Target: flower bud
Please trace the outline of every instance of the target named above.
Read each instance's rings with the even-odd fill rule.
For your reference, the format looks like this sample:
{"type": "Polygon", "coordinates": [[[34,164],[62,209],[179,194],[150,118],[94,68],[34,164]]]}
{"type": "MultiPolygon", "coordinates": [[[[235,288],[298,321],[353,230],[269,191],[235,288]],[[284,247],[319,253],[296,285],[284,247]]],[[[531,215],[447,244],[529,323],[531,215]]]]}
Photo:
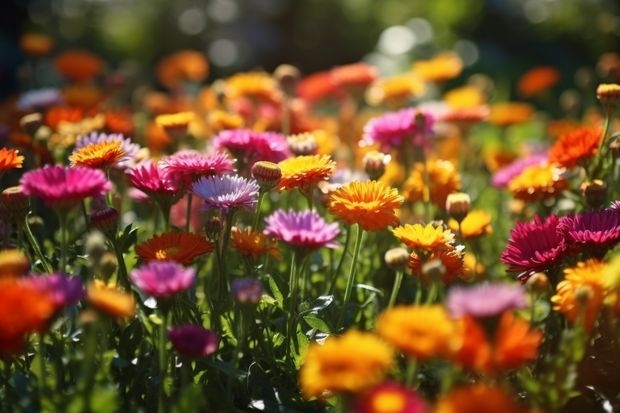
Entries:
{"type": "Polygon", "coordinates": [[[401,247],[396,247],[398,248],[393,248],[387,251],[384,256],[384,259],[388,267],[394,270],[398,270],[401,269],[408,263],[410,254],[406,249],[401,247]]]}
{"type": "Polygon", "coordinates": [[[281,172],[280,166],[275,163],[267,161],[258,161],[252,166],[251,171],[251,175],[257,182],[261,189],[261,190],[266,191],[271,189],[275,187],[278,183],[282,175],[282,170],[281,172]]]}
{"type": "Polygon", "coordinates": [[[363,159],[364,170],[371,180],[378,180],[385,172],[387,164],[391,161],[391,156],[387,154],[377,151],[371,151],[366,154],[363,159]]]}
{"type": "Polygon", "coordinates": [[[103,254],[99,263],[99,270],[100,274],[103,279],[108,280],[116,271],[118,267],[118,261],[114,253],[110,252],[107,252],[103,254]]]}
{"type": "Polygon", "coordinates": [[[28,196],[24,194],[21,186],[14,186],[7,188],[0,193],[0,210],[6,221],[18,224],[18,225],[22,225],[29,211],[29,200],[28,196]]]}
{"type": "Polygon", "coordinates": [[[17,249],[6,250],[0,251],[0,279],[7,277],[16,277],[25,276],[30,269],[30,262],[27,256],[21,251],[17,249]]]}
{"type": "Polygon", "coordinates": [[[91,213],[89,218],[92,226],[100,231],[107,237],[110,239],[114,239],[116,236],[118,226],[119,218],[119,212],[115,208],[109,207],[104,207],[106,208],[96,210],[91,213]]]}
{"type": "Polygon", "coordinates": [[[598,209],[606,203],[607,190],[607,186],[602,180],[596,179],[595,180],[581,183],[580,190],[585,199],[587,204],[592,208],[598,209]]]}
{"type": "Polygon", "coordinates": [[[208,330],[198,325],[184,325],[173,327],[168,333],[168,337],[174,348],[180,355],[190,358],[196,358],[209,356],[217,350],[218,346],[218,339],[216,334],[212,330],[208,330]]]}
{"type": "Polygon", "coordinates": [[[450,216],[460,223],[467,215],[469,212],[471,204],[470,196],[466,193],[460,192],[449,194],[446,199],[446,210],[450,216]]]}
{"type": "Polygon", "coordinates": [[[23,116],[20,120],[20,126],[24,132],[33,137],[37,131],[42,124],[42,116],[39,112],[34,112],[23,116]]]}
{"type": "Polygon", "coordinates": [[[620,103],[620,85],[616,84],[601,84],[597,87],[596,94],[597,98],[601,103],[606,110],[612,110],[616,108],[620,103]]]}
{"type": "Polygon", "coordinates": [[[282,64],[275,69],[274,73],[274,77],[278,82],[282,90],[288,95],[293,95],[298,82],[301,76],[299,69],[291,65],[287,64],[282,64]]]}
{"type": "Polygon", "coordinates": [[[433,283],[436,282],[441,282],[446,271],[445,267],[440,259],[432,259],[422,265],[421,270],[422,275],[433,283]]]}
{"type": "Polygon", "coordinates": [[[289,136],[287,139],[288,146],[291,152],[296,156],[303,156],[316,154],[318,148],[318,144],[314,135],[307,132],[303,133],[289,136]]]}
{"type": "Polygon", "coordinates": [[[204,226],[204,230],[205,234],[208,239],[213,241],[218,239],[223,228],[223,224],[221,218],[217,216],[212,216],[205,222],[204,226]]]}
{"type": "Polygon", "coordinates": [[[543,272],[538,272],[531,275],[527,280],[525,284],[526,288],[531,291],[537,293],[542,293],[546,292],[549,288],[550,283],[548,277],[543,272]]]}

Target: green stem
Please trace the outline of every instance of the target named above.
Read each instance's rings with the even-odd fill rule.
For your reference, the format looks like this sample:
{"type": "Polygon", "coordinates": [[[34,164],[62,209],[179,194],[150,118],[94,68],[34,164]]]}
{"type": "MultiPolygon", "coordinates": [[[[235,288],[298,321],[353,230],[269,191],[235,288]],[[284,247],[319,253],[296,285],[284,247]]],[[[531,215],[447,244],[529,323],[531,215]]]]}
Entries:
{"type": "Polygon", "coordinates": [[[408,388],[417,388],[416,371],[417,373],[417,360],[414,358],[410,358],[407,360],[407,364],[405,376],[405,382],[408,388]]]}
{"type": "Polygon", "coordinates": [[[92,391],[95,381],[95,360],[97,352],[97,347],[99,327],[100,321],[97,320],[92,323],[86,334],[83,365],[83,387],[82,391],[83,407],[84,411],[89,412],[91,411],[91,401],[92,391]]]}
{"type": "Polygon", "coordinates": [[[399,289],[400,289],[401,284],[403,277],[403,271],[400,270],[396,272],[393,287],[389,301],[388,306],[388,308],[391,308],[395,304],[399,289]]]}
{"type": "Polygon", "coordinates": [[[43,266],[46,273],[52,273],[53,269],[45,256],[42,252],[40,246],[31,230],[31,229],[28,223],[28,217],[26,217],[23,224],[24,233],[35,253],[35,254],[43,266]]]}
{"type": "Polygon", "coordinates": [[[259,196],[257,202],[256,211],[252,227],[252,231],[257,231],[260,217],[261,213],[261,208],[264,197],[266,193],[266,192],[261,190],[260,192],[259,190],[259,196]]]}
{"type": "Polygon", "coordinates": [[[123,252],[120,245],[118,241],[118,237],[116,235],[113,242],[114,249],[116,256],[118,264],[117,273],[117,283],[128,291],[129,291],[130,287],[129,279],[123,252]]]}
{"type": "Polygon", "coordinates": [[[168,311],[165,304],[161,308],[162,321],[158,337],[158,370],[159,376],[158,399],[158,413],[166,413],[165,401],[166,397],[165,390],[165,384],[167,373],[167,362],[166,341],[167,329],[168,311]]]}
{"type": "Polygon", "coordinates": [[[67,261],[68,236],[67,227],[67,215],[66,211],[57,211],[58,216],[59,220],[61,234],[60,255],[60,261],[59,270],[64,273],[66,271],[67,261]]]}
{"type": "Polygon", "coordinates": [[[338,277],[340,273],[349,248],[351,234],[352,230],[349,225],[346,229],[346,234],[344,244],[344,249],[340,257],[340,259],[335,272],[331,274],[331,279],[330,286],[328,290],[327,295],[333,294],[336,284],[338,277]]]}
{"type": "Polygon", "coordinates": [[[189,232],[190,231],[191,211],[192,206],[193,196],[192,192],[189,192],[187,196],[187,206],[186,215],[185,232],[189,232]]]}
{"type": "Polygon", "coordinates": [[[81,209],[83,216],[85,224],[85,227],[87,232],[90,231],[90,224],[89,215],[87,211],[85,200],[82,200],[81,204],[80,202],[81,209]]]}
{"type": "Polygon", "coordinates": [[[44,334],[40,332],[39,337],[39,357],[37,367],[39,378],[38,386],[39,400],[39,405],[42,411],[45,407],[45,400],[47,396],[47,385],[46,380],[47,378],[45,368],[45,351],[44,334]]]}
{"type": "Polygon", "coordinates": [[[290,350],[290,343],[291,339],[294,339],[294,343],[296,343],[295,329],[296,325],[298,292],[299,283],[297,270],[298,264],[297,255],[297,251],[293,250],[291,256],[291,260],[289,278],[288,309],[287,329],[286,334],[287,339],[286,344],[286,351],[292,361],[290,350]]]}
{"type": "Polygon", "coordinates": [[[337,330],[339,330],[342,325],[346,311],[348,305],[350,300],[356,273],[357,267],[357,263],[359,256],[360,249],[364,232],[362,228],[358,224],[357,228],[357,232],[352,260],[349,270],[343,303],[343,304],[337,325],[337,330]]]}
{"type": "Polygon", "coordinates": [[[595,158],[592,164],[593,166],[592,171],[590,174],[591,179],[597,179],[599,170],[602,166],[603,158],[603,153],[606,149],[605,145],[609,131],[611,123],[611,110],[605,110],[605,119],[603,132],[595,158]]]}
{"type": "Polygon", "coordinates": [[[233,221],[235,210],[231,209],[226,216],[226,221],[224,235],[221,241],[220,262],[221,271],[220,278],[220,282],[226,286],[226,292],[230,292],[229,280],[228,280],[226,255],[231,236],[233,221]]]}

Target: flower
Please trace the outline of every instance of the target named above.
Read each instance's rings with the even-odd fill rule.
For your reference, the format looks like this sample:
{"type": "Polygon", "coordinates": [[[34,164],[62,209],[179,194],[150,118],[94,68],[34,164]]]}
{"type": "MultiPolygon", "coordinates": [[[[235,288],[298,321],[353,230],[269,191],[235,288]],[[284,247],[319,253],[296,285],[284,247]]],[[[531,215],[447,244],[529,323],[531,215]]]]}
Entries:
{"type": "Polygon", "coordinates": [[[102,71],[104,63],[100,57],[89,51],[76,49],[67,50],[57,55],[54,61],[55,68],[60,74],[71,80],[78,82],[85,82],[91,79],[102,71]]]}
{"type": "Polygon", "coordinates": [[[475,238],[492,233],[492,229],[490,225],[491,221],[491,214],[484,210],[475,210],[468,213],[460,224],[460,227],[456,220],[449,220],[449,227],[454,230],[458,230],[462,239],[470,239],[475,238]]]}
{"type": "Polygon", "coordinates": [[[135,312],[136,304],[134,296],[119,289],[112,283],[106,284],[100,280],[96,280],[88,284],[87,289],[87,300],[89,304],[101,312],[109,316],[117,318],[128,317],[133,316],[135,312]]]}
{"type": "Polygon", "coordinates": [[[149,295],[159,298],[167,298],[177,293],[185,291],[194,283],[196,276],[194,268],[185,268],[181,265],[173,261],[156,260],[148,263],[132,271],[130,277],[133,282],[140,290],[149,295]]]}
{"type": "Polygon", "coordinates": [[[525,103],[509,102],[505,102],[503,103],[497,103],[491,106],[491,110],[488,121],[499,126],[505,127],[529,121],[534,116],[534,108],[530,105],[525,103]]]}
{"type": "Polygon", "coordinates": [[[369,64],[362,62],[335,67],[330,70],[332,81],[336,86],[343,87],[365,87],[371,83],[379,77],[379,72],[377,68],[369,64]]]}
{"type": "Polygon", "coordinates": [[[569,248],[578,252],[586,251],[597,256],[603,256],[610,249],[614,247],[620,240],[620,214],[612,208],[600,211],[595,211],[572,215],[562,217],[558,225],[558,230],[563,234],[567,241],[569,248]]]}
{"type": "Polygon", "coordinates": [[[564,269],[564,279],[558,283],[555,296],[551,297],[551,301],[555,310],[561,313],[572,323],[582,322],[587,331],[591,331],[597,318],[606,294],[606,288],[603,275],[607,264],[602,261],[594,259],[590,259],[577,263],[576,266],[564,269]],[[584,290],[587,295],[587,300],[582,300],[578,295],[584,293],[584,290]]]}
{"type": "Polygon", "coordinates": [[[144,242],[136,246],[136,253],[141,260],[148,262],[156,260],[169,260],[177,262],[183,265],[190,265],[197,257],[213,251],[214,245],[203,236],[188,232],[170,232],[155,236],[144,242]]]}
{"type": "Polygon", "coordinates": [[[450,193],[460,191],[461,187],[460,175],[452,162],[445,160],[429,160],[424,164],[419,162],[415,164],[407,179],[403,185],[403,194],[406,200],[410,202],[423,201],[425,202],[429,200],[434,204],[441,208],[445,207],[447,198],[450,193]],[[429,199],[425,199],[427,190],[429,199]]]}
{"type": "Polygon", "coordinates": [[[179,190],[179,183],[170,179],[170,176],[164,174],[163,169],[149,160],[147,160],[126,171],[130,184],[134,187],[142,191],[159,202],[168,202],[171,204],[183,194],[179,190]]]}
{"type": "Polygon", "coordinates": [[[249,257],[255,260],[266,254],[279,259],[281,256],[280,251],[275,240],[267,237],[260,232],[254,231],[250,228],[241,229],[237,227],[233,227],[231,235],[232,247],[241,254],[249,257]]]}
{"type": "Polygon", "coordinates": [[[535,153],[527,157],[518,159],[499,169],[494,172],[492,178],[491,182],[494,187],[499,188],[507,187],[512,180],[514,178],[520,175],[526,167],[534,165],[543,165],[547,163],[548,157],[547,153],[535,153]]]}
{"type": "Polygon", "coordinates": [[[190,358],[196,358],[205,357],[215,353],[218,347],[218,337],[214,331],[205,329],[202,326],[189,324],[191,325],[174,326],[168,333],[168,338],[177,352],[183,356],[190,358]]]}
{"type": "MultiPolygon", "coordinates": [[[[449,105],[450,107],[458,112],[462,109],[465,109],[465,114],[469,108],[474,111],[470,113],[480,113],[484,112],[484,116],[476,116],[476,118],[486,118],[489,113],[489,109],[486,105],[487,100],[484,91],[480,86],[476,86],[469,84],[452,89],[446,92],[443,96],[443,101],[449,105]]],[[[442,116],[442,120],[446,120],[446,118],[442,116]]]]}
{"type": "Polygon", "coordinates": [[[549,89],[559,82],[560,77],[560,73],[556,68],[548,66],[538,66],[524,73],[519,79],[516,87],[520,96],[527,98],[535,96],[549,89]]]}
{"type": "Polygon", "coordinates": [[[475,317],[491,317],[500,315],[507,310],[524,308],[526,304],[526,297],[524,288],[520,285],[516,284],[494,283],[486,282],[471,286],[456,286],[451,288],[448,292],[446,300],[449,313],[453,318],[457,318],[467,315],[475,317]]]}
{"type": "Polygon", "coordinates": [[[41,33],[29,32],[31,33],[26,33],[21,36],[19,43],[20,48],[25,53],[31,56],[41,57],[46,55],[50,53],[53,48],[54,44],[53,39],[49,36],[45,34],[41,33]]]}
{"type": "Polygon", "coordinates": [[[397,382],[384,382],[374,387],[365,393],[357,397],[354,403],[353,409],[353,413],[424,413],[428,411],[426,404],[420,395],[403,385],[397,382]]]}
{"type": "Polygon", "coordinates": [[[455,350],[458,343],[454,340],[457,330],[457,325],[451,320],[443,307],[438,305],[431,306],[397,306],[383,312],[378,318],[376,324],[377,334],[408,356],[423,359],[446,356],[450,354],[455,350]]]}
{"type": "Polygon", "coordinates": [[[495,337],[492,361],[490,366],[486,369],[492,372],[498,372],[503,370],[519,368],[525,363],[536,360],[538,354],[538,350],[543,338],[543,334],[540,330],[532,329],[530,323],[520,318],[516,317],[512,311],[507,311],[501,316],[495,337]]]}
{"type": "Polygon", "coordinates": [[[562,170],[551,164],[542,164],[540,165],[531,165],[524,168],[522,172],[511,180],[508,185],[508,189],[513,195],[517,199],[525,201],[540,200],[551,198],[558,196],[568,185],[562,174],[562,170]]]}
{"type": "Polygon", "coordinates": [[[457,77],[461,72],[463,68],[463,62],[459,56],[459,55],[453,52],[444,52],[439,54],[428,60],[422,60],[414,62],[412,69],[413,72],[427,81],[436,83],[440,83],[457,77]]]}
{"type": "Polygon", "coordinates": [[[424,265],[438,259],[444,269],[441,280],[446,285],[452,283],[456,277],[462,277],[463,273],[465,269],[464,265],[464,255],[461,248],[454,247],[450,246],[448,249],[444,249],[433,252],[423,261],[422,257],[414,251],[409,256],[408,265],[413,275],[419,277],[425,284],[436,280],[431,280],[429,276],[423,269],[424,265]]]}
{"type": "Polygon", "coordinates": [[[0,175],[10,170],[17,168],[22,168],[24,157],[19,154],[19,150],[15,149],[9,149],[3,146],[0,150],[0,175]]]}
{"type": "Polygon", "coordinates": [[[339,244],[335,241],[339,234],[339,228],[337,223],[329,224],[313,210],[299,211],[299,212],[291,210],[287,211],[281,210],[277,210],[265,219],[266,225],[264,232],[265,235],[274,237],[296,248],[311,250],[318,249],[322,247],[334,248],[339,244]]]}
{"type": "Polygon", "coordinates": [[[195,119],[195,112],[187,111],[185,112],[170,113],[162,114],[158,115],[155,119],[156,124],[166,131],[168,133],[173,136],[178,136],[174,133],[183,133],[187,132],[189,124],[195,119]]]}
{"type": "Polygon", "coordinates": [[[608,107],[612,108],[616,106],[620,103],[620,84],[599,84],[596,91],[596,95],[598,100],[602,103],[604,107],[608,107]]]}
{"type": "Polygon", "coordinates": [[[165,176],[170,176],[171,180],[177,182],[181,182],[182,186],[186,189],[190,188],[192,183],[202,177],[218,176],[234,171],[233,161],[224,153],[205,154],[192,150],[183,150],[165,158],[160,161],[160,166],[165,176]]]}
{"type": "Polygon", "coordinates": [[[276,163],[285,159],[291,155],[288,148],[288,144],[284,135],[273,132],[257,132],[246,129],[238,129],[234,130],[226,130],[222,131],[212,139],[213,147],[216,151],[228,150],[242,165],[252,165],[258,161],[268,161],[276,163]]]}
{"type": "Polygon", "coordinates": [[[277,185],[278,189],[283,190],[287,190],[295,188],[303,189],[327,180],[331,176],[335,170],[336,165],[329,155],[310,155],[306,156],[299,156],[286,159],[279,163],[282,175],[277,185]]]}
{"type": "Polygon", "coordinates": [[[104,173],[100,170],[83,167],[75,167],[71,168],[59,165],[53,166],[47,165],[42,168],[26,172],[22,177],[20,181],[24,194],[28,196],[34,196],[42,199],[47,206],[56,207],[71,207],[88,197],[100,197],[105,195],[111,188],[111,184],[106,178],[104,173]]]}
{"type": "Polygon", "coordinates": [[[349,330],[339,337],[333,336],[327,338],[323,344],[311,343],[307,351],[304,362],[301,367],[299,377],[302,393],[305,398],[320,397],[332,393],[355,393],[368,389],[381,382],[383,378],[393,363],[393,349],[374,334],[353,330],[349,330]]]}
{"type": "Polygon", "coordinates": [[[334,82],[334,78],[331,71],[321,71],[309,75],[302,78],[297,85],[296,90],[296,94],[304,100],[310,103],[317,102],[328,98],[337,96],[343,92],[334,82]]]}
{"type": "Polygon", "coordinates": [[[451,245],[454,241],[454,233],[442,225],[437,225],[430,223],[425,226],[421,224],[405,224],[391,230],[395,236],[408,247],[412,249],[417,249],[432,252],[451,248],[451,245]]]}
{"type": "Polygon", "coordinates": [[[58,273],[46,275],[35,275],[21,279],[20,281],[32,287],[39,292],[47,294],[56,310],[75,304],[83,298],[85,294],[84,286],[78,277],[73,277],[58,273]]]}
{"type": "Polygon", "coordinates": [[[261,299],[264,289],[262,284],[259,280],[252,278],[246,277],[244,278],[238,278],[233,280],[231,284],[231,293],[236,302],[240,304],[257,304],[261,299]]]}
{"type": "Polygon", "coordinates": [[[281,92],[279,89],[277,81],[268,73],[255,71],[257,72],[248,72],[238,73],[225,80],[225,91],[226,97],[230,99],[248,98],[268,102],[278,102],[281,98],[281,92]]]}
{"type": "Polygon", "coordinates": [[[258,197],[259,187],[255,180],[251,179],[247,179],[237,175],[223,175],[225,176],[203,177],[192,185],[192,192],[197,196],[204,200],[207,208],[212,208],[220,210],[224,213],[241,208],[251,209],[255,207],[258,197]]]}
{"type": "Polygon", "coordinates": [[[280,166],[275,163],[267,161],[258,161],[252,165],[251,170],[251,176],[256,180],[260,187],[262,191],[266,191],[271,189],[275,187],[279,181],[282,175],[281,171],[280,166]]]}
{"type": "Polygon", "coordinates": [[[61,93],[57,88],[47,88],[31,90],[20,95],[19,99],[16,104],[17,108],[23,111],[40,110],[47,108],[53,105],[57,105],[63,101],[63,97],[61,93]]]}
{"type": "Polygon", "coordinates": [[[559,137],[549,151],[549,162],[554,163],[567,168],[572,168],[578,165],[585,165],[585,162],[595,156],[603,136],[601,128],[577,128],[559,137]]]}
{"type": "Polygon", "coordinates": [[[426,92],[426,88],[422,78],[414,73],[407,73],[395,75],[378,79],[369,86],[366,91],[366,101],[371,105],[375,106],[385,104],[389,104],[393,106],[401,106],[407,103],[408,100],[415,97],[421,96],[426,92]]]}
{"type": "Polygon", "coordinates": [[[98,152],[102,153],[108,159],[113,158],[112,154],[107,154],[103,153],[107,149],[113,148],[114,152],[120,152],[120,156],[115,160],[111,162],[107,161],[105,166],[112,166],[116,168],[123,169],[133,166],[136,158],[140,149],[140,146],[132,142],[130,138],[125,138],[121,133],[114,133],[110,134],[93,132],[91,134],[78,137],[75,144],[75,149],[73,153],[78,153],[78,150],[83,151],[86,147],[91,149],[87,152],[83,153],[83,155],[89,152],[92,154],[98,152]],[[120,145],[120,150],[117,150],[115,146],[110,145],[111,142],[118,142],[120,145]],[[93,146],[99,144],[99,147],[93,146]]]}
{"type": "Polygon", "coordinates": [[[30,268],[30,261],[25,253],[18,249],[6,249],[0,251],[0,279],[9,277],[11,278],[26,275],[30,268]]]}
{"type": "Polygon", "coordinates": [[[190,81],[198,83],[202,82],[207,76],[209,72],[209,63],[202,52],[187,49],[176,51],[163,57],[158,63],[155,69],[155,74],[159,82],[168,89],[174,90],[182,86],[184,81],[190,81]]]}
{"type": "Polygon", "coordinates": [[[386,186],[380,182],[375,181],[359,182],[354,181],[340,187],[329,195],[329,211],[340,219],[346,221],[349,225],[357,224],[366,231],[379,231],[399,223],[399,219],[396,213],[403,201],[403,197],[399,195],[397,190],[386,186]]]}
{"type": "Polygon", "coordinates": [[[567,249],[566,240],[557,229],[560,219],[555,215],[551,215],[543,220],[538,216],[527,222],[517,222],[510,233],[510,238],[506,247],[500,256],[501,261],[509,266],[508,272],[526,272],[520,279],[524,283],[532,272],[543,272],[556,263],[562,258],[567,249]]]}
{"type": "Polygon", "coordinates": [[[448,393],[439,397],[434,413],[495,413],[499,412],[506,413],[527,413],[528,409],[518,404],[515,399],[511,394],[499,387],[492,387],[487,384],[480,383],[456,388],[448,393]]]}
{"type": "Polygon", "coordinates": [[[378,117],[372,119],[364,125],[363,135],[359,145],[364,146],[370,146],[378,144],[381,150],[385,152],[389,152],[393,149],[401,147],[405,141],[409,140],[413,143],[418,143],[417,135],[427,135],[431,134],[434,123],[434,119],[430,114],[422,112],[412,108],[406,108],[393,112],[389,112],[378,117]],[[420,126],[416,119],[419,114],[424,115],[424,122],[420,126]]]}
{"type": "Polygon", "coordinates": [[[93,168],[109,168],[118,163],[125,154],[121,143],[117,141],[100,141],[102,142],[93,143],[80,147],[76,147],[69,157],[72,166],[81,166],[93,168]]]}

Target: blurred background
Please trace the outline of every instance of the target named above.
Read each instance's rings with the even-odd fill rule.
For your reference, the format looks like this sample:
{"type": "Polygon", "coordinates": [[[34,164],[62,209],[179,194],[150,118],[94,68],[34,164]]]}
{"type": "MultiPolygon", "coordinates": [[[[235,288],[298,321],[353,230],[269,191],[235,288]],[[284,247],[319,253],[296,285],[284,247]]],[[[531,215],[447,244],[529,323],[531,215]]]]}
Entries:
{"type": "MultiPolygon", "coordinates": [[[[297,65],[304,74],[362,60],[378,66],[383,74],[397,73],[407,68],[412,60],[431,56],[439,51],[452,50],[460,54],[469,72],[500,73],[509,79],[536,65],[552,65],[568,76],[561,77],[568,82],[579,67],[595,67],[601,54],[620,51],[620,0],[407,0],[28,0],[2,0],[0,15],[0,94],[6,96],[19,90],[19,68],[25,60],[19,48],[19,37],[26,31],[42,32],[55,38],[55,51],[76,47],[89,49],[104,57],[112,69],[129,68],[147,78],[152,76],[152,68],[161,57],[182,47],[206,52],[212,67],[208,81],[240,71],[256,69],[271,71],[282,62],[297,65]]],[[[50,76],[54,72],[40,66],[42,75],[50,76]]],[[[53,84],[54,79],[47,79],[47,84],[53,84]]]]}

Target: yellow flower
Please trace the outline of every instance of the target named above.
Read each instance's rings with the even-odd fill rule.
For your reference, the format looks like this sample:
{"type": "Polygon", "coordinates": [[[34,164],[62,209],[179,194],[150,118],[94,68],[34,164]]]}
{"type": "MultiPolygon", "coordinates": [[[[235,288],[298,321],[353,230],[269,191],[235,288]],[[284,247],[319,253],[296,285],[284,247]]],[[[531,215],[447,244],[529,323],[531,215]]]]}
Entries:
{"type": "Polygon", "coordinates": [[[602,275],[604,284],[607,291],[606,304],[612,307],[616,313],[620,314],[620,255],[615,255],[605,267],[602,275]]]}
{"type": "Polygon", "coordinates": [[[177,131],[181,132],[186,131],[190,124],[194,119],[196,115],[192,112],[180,112],[172,114],[166,114],[158,115],[155,119],[156,124],[165,130],[169,133],[177,131]]]}
{"type": "Polygon", "coordinates": [[[540,200],[554,197],[558,195],[568,186],[561,174],[562,170],[551,164],[545,165],[534,165],[527,167],[517,176],[510,181],[508,185],[508,189],[513,195],[517,199],[525,201],[540,200]]]}
{"type": "Polygon", "coordinates": [[[352,182],[340,187],[330,194],[328,208],[330,212],[350,225],[358,223],[365,231],[378,231],[400,223],[396,213],[404,199],[397,190],[386,186],[376,181],[367,181],[365,182],[352,182]]]}
{"type": "Polygon", "coordinates": [[[117,318],[133,316],[135,312],[136,303],[133,295],[120,290],[113,284],[106,284],[100,280],[96,280],[87,286],[87,300],[91,305],[104,314],[117,318]]]}
{"type": "Polygon", "coordinates": [[[366,100],[369,104],[374,105],[390,104],[395,105],[401,104],[414,97],[420,96],[425,93],[425,87],[421,78],[413,73],[406,73],[386,78],[380,79],[370,85],[366,92],[366,100]]]}
{"type": "Polygon", "coordinates": [[[281,92],[276,81],[272,76],[265,72],[247,72],[235,74],[227,79],[225,85],[225,91],[227,98],[232,99],[245,98],[256,99],[260,101],[275,102],[279,101],[281,97],[281,92]]]}
{"type": "Polygon", "coordinates": [[[253,259],[256,259],[266,254],[279,259],[281,256],[277,242],[267,237],[260,232],[254,231],[250,228],[241,229],[234,227],[231,235],[232,245],[240,254],[249,256],[253,259]]]}
{"type": "Polygon", "coordinates": [[[305,398],[319,397],[332,393],[355,393],[369,388],[381,382],[393,363],[393,349],[374,334],[350,330],[339,337],[329,337],[324,344],[313,343],[309,347],[300,371],[300,382],[302,392],[305,398]]]}
{"type": "Polygon", "coordinates": [[[461,188],[460,176],[453,163],[446,160],[428,160],[425,165],[417,162],[403,186],[403,194],[408,202],[425,201],[425,191],[429,192],[430,201],[441,208],[445,207],[447,197],[450,193],[459,191],[461,188]]]}
{"type": "Polygon", "coordinates": [[[435,225],[430,223],[425,226],[421,224],[406,224],[393,229],[392,231],[397,238],[411,249],[417,249],[431,252],[449,249],[454,240],[454,234],[451,230],[447,229],[442,225],[435,225]]]}
{"type": "MultiPolygon", "coordinates": [[[[462,238],[467,239],[475,238],[492,233],[491,222],[491,214],[486,211],[480,210],[473,210],[468,213],[461,223],[460,228],[460,234],[462,238]]],[[[449,222],[449,226],[452,230],[457,231],[459,230],[459,226],[456,220],[452,219],[449,222]]]]}
{"type": "Polygon", "coordinates": [[[125,155],[125,151],[122,146],[121,142],[115,140],[113,141],[105,141],[92,143],[80,148],[74,150],[69,158],[72,166],[84,166],[92,168],[107,168],[111,167],[125,155]]]}
{"type": "Polygon", "coordinates": [[[17,277],[26,275],[30,268],[30,262],[25,253],[17,249],[9,249],[0,251],[0,279],[17,277]]]}
{"type": "Polygon", "coordinates": [[[336,165],[329,155],[310,155],[306,156],[299,156],[286,159],[278,163],[282,172],[282,176],[278,184],[278,189],[283,190],[287,190],[296,188],[303,189],[310,186],[315,185],[322,181],[326,181],[335,170],[336,165]]]}
{"type": "Polygon", "coordinates": [[[421,77],[425,80],[430,82],[439,83],[452,79],[460,75],[463,68],[463,62],[457,54],[452,52],[445,52],[439,54],[428,60],[414,62],[412,68],[413,72],[421,77]]]}
{"type": "Polygon", "coordinates": [[[400,306],[384,311],[377,320],[376,328],[379,335],[408,356],[423,359],[446,356],[451,355],[458,347],[460,341],[456,339],[458,330],[456,322],[451,319],[443,306],[434,305],[432,306],[400,306]]]}
{"type": "Polygon", "coordinates": [[[484,93],[480,88],[470,85],[466,85],[451,90],[445,93],[443,97],[444,102],[454,109],[470,108],[475,108],[485,104],[486,100],[484,93]]]}
{"type": "Polygon", "coordinates": [[[498,103],[492,106],[489,118],[489,122],[500,126],[508,126],[529,121],[534,116],[534,108],[530,105],[525,103],[508,102],[504,103],[498,103]]]}

